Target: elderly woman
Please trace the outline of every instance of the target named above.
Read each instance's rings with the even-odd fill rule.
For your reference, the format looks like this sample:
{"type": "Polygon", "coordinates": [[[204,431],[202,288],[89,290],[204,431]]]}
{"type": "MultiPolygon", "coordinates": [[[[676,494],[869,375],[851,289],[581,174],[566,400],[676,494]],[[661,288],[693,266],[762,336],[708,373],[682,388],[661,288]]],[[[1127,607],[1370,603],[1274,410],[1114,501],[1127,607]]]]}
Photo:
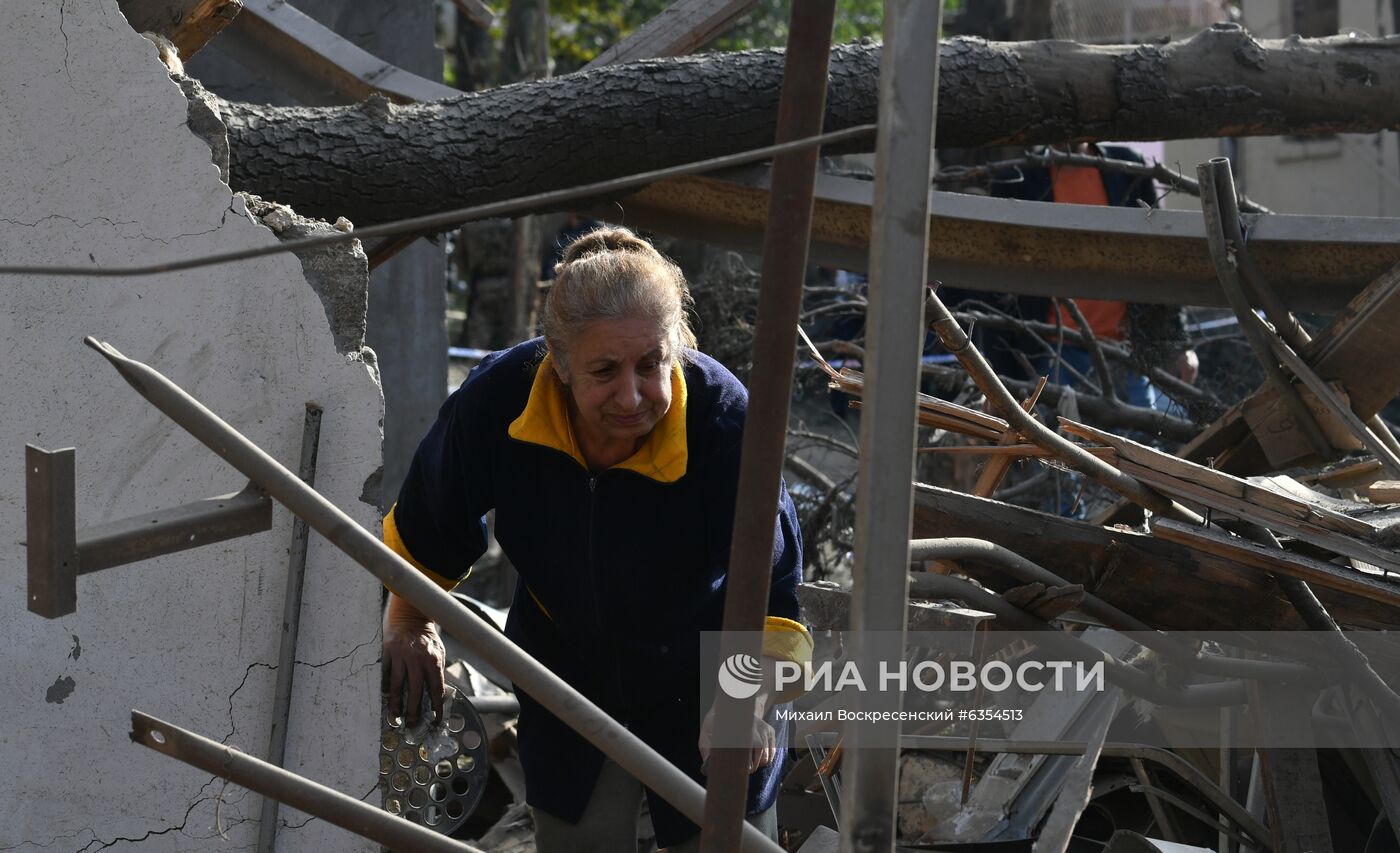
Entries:
{"type": "MultiPolygon", "coordinates": [[[[679,268],[630,231],[618,228],[590,232],[568,247],[541,316],[544,337],[485,358],[447,402],[420,446],[394,508],[385,519],[385,542],[443,587],[454,586],[486,548],[483,514],[496,510],[496,537],[520,575],[505,632],[509,637],[697,781],[708,750],[708,717],[702,729],[700,633],[721,629],[746,398],[745,388],[723,366],[697,351],[685,314],[689,293],[679,268]]],[[[641,785],[527,695],[520,695],[519,745],[540,853],[635,850],[641,785]]],[[[802,547],[792,503],[785,490],[778,506],[764,656],[801,662],[810,659],[811,638],[797,620],[802,547]]],[[[436,626],[404,600],[391,595],[383,645],[391,692],[391,713],[397,713],[401,686],[414,698],[425,683],[441,714],[443,652],[436,626]]],[[[783,767],[787,733],[755,719],[748,802],[750,821],[776,836],[773,806],[783,767]]],[[[695,850],[697,827],[648,790],[648,804],[660,846],[695,850]]],[[[405,711],[411,723],[419,716],[416,700],[405,711]]],[[[775,701],[764,692],[759,715],[775,701]]]]}

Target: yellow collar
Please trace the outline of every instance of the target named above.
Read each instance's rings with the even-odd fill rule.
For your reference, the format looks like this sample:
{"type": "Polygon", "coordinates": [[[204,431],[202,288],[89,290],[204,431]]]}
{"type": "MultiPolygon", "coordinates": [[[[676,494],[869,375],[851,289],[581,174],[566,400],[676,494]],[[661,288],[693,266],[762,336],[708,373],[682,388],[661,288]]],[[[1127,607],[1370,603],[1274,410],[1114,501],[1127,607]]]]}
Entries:
{"type": "MultiPolygon", "coordinates": [[[[555,375],[551,356],[547,354],[538,367],[525,409],[510,425],[508,433],[511,438],[556,449],[572,457],[584,468],[589,468],[572,431],[564,388],[555,375]]],[[[671,379],[672,395],[670,408],[635,454],[612,468],[632,471],[662,483],[673,483],[685,475],[688,463],[686,420],[687,389],[681,365],[678,359],[674,365],[671,379]]]]}

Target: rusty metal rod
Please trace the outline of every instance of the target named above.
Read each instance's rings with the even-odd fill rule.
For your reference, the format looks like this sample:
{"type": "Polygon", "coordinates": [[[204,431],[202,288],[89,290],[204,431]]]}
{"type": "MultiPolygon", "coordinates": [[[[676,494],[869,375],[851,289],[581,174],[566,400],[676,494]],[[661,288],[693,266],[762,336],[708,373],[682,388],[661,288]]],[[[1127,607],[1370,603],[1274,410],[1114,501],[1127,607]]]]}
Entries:
{"type": "MultiPolygon", "coordinates": [[[[109,345],[88,336],[84,343],[103,354],[128,384],[173,421],[258,485],[372,574],[470,648],[618,764],[693,821],[703,820],[704,792],[701,787],[626,728],[404,560],[370,532],[154,368],[125,356],[109,345]]],[[[744,823],[742,850],[780,853],[780,848],[755,828],[744,823]]]]}
{"type": "Polygon", "coordinates": [[[316,782],[134,709],[131,713],[132,741],[204,771],[229,780],[274,802],[281,802],[394,850],[427,853],[484,853],[479,849],[394,815],[316,782]]]}
{"type": "MultiPolygon", "coordinates": [[[[304,520],[295,516],[285,589],[277,676],[267,757],[272,765],[282,767],[289,723],[309,535],[309,528],[304,520]]],[[[314,487],[323,410],[313,402],[306,405],[298,477],[309,486],[314,487]]],[[[261,807],[257,852],[274,853],[279,803],[275,798],[265,797],[261,807]]]]}
{"type": "MultiPolygon", "coordinates": [[[[903,659],[907,604],[906,573],[912,514],[920,356],[925,336],[922,307],[927,278],[932,153],[938,92],[938,62],[943,3],[924,0],[885,0],[883,28],[885,49],[880,66],[876,171],[869,257],[870,293],[867,321],[867,381],[863,390],[851,613],[850,658],[863,672],[875,672],[881,662],[903,659]]],[[[847,727],[842,774],[840,850],[844,853],[885,853],[895,846],[899,722],[861,722],[847,727]]],[[[874,714],[899,710],[903,698],[898,691],[858,692],[857,710],[874,714]]]]}
{"type": "MultiPolygon", "coordinates": [[[[775,530],[772,516],[779,501],[795,358],[796,332],[803,296],[819,151],[806,147],[774,158],[750,376],[726,588],[720,660],[739,653],[758,659],[770,592],[775,530]]],[[[820,134],[824,117],[835,0],[808,0],[793,5],[777,119],[776,143],[820,134]]],[[[747,742],[755,709],[753,700],[740,700],[715,689],[715,745],[710,756],[700,853],[727,853],[736,847],[747,800],[750,750],[731,745],[747,742]]]]}

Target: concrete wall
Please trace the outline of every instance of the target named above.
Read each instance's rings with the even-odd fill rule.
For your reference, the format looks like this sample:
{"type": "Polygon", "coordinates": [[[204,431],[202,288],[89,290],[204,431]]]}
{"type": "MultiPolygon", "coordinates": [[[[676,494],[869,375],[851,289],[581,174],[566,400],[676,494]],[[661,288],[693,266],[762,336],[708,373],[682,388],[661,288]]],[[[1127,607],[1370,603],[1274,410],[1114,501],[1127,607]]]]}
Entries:
{"type": "MultiPolygon", "coordinates": [[[[385,396],[383,504],[385,510],[394,500],[417,445],[432,423],[447,392],[446,280],[445,257],[442,247],[420,240],[375,270],[371,280],[368,341],[379,357],[385,396]]],[[[432,0],[377,0],[373,3],[350,0],[296,0],[296,8],[373,55],[432,81],[441,79],[442,53],[434,43],[434,5],[432,0]]],[[[220,52],[218,36],[186,65],[189,73],[224,98],[258,103],[291,104],[296,102],[251,71],[220,52]]]]}
{"type": "MultiPolygon", "coordinates": [[[[1281,213],[1371,216],[1400,216],[1400,138],[1393,131],[1377,134],[1343,134],[1315,138],[1253,137],[1237,140],[1233,165],[1237,181],[1252,198],[1281,213]]],[[[1292,18],[1292,0],[1242,0],[1243,24],[1257,38],[1281,38],[1297,31],[1292,18]]],[[[1394,32],[1389,3],[1377,4],[1371,0],[1337,0],[1340,32],[1356,31],[1376,36],[1394,32]]],[[[1193,176],[1197,164],[1210,156],[1221,156],[1220,140],[1167,142],[1166,161],[1193,176]]],[[[1169,205],[1181,209],[1200,209],[1193,198],[1177,195],[1169,205]]]]}
{"type": "MultiPolygon", "coordinates": [[[[352,330],[338,350],[325,305],[295,257],[279,257],[142,279],[4,278],[0,327],[0,400],[0,542],[0,717],[0,753],[8,770],[0,780],[0,848],[13,851],[252,849],[260,798],[128,741],[129,710],[135,707],[261,756],[267,745],[291,519],[279,505],[270,532],[79,578],[77,613],[51,622],[25,610],[24,445],[76,448],[78,526],[82,527],[235,490],[241,477],[133,393],[81,339],[91,333],[166,373],[284,463],[296,467],[306,402],[325,408],[317,487],[367,527],[377,524],[377,511],[359,499],[378,463],[381,396],[352,330]],[[228,840],[217,838],[216,811],[228,840]]],[[[0,263],[117,265],[179,258],[277,241],[220,180],[207,145],[188,130],[186,101],[148,43],[129,28],[113,0],[8,0],[0,43],[0,263]]],[[[375,800],[379,585],[314,534],[310,545],[287,765],[344,791],[375,800]]],[[[370,845],[308,816],[284,809],[281,850],[372,850],[370,845]]],[[[340,288],[331,304],[338,317],[354,317],[365,279],[325,279],[318,286],[340,288]]],[[[338,263],[363,276],[363,256],[346,255],[338,263]]]]}

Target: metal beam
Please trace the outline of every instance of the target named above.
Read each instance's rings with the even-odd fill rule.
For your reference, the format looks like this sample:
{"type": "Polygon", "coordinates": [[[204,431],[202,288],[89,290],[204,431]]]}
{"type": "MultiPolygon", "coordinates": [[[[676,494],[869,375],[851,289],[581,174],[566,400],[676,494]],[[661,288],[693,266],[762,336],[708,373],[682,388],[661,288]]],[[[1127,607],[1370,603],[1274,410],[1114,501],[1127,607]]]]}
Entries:
{"type": "Polygon", "coordinates": [[[76,578],[78,571],[78,555],[76,542],[75,449],[67,448],[51,452],[27,444],[26,449],[27,601],[29,611],[50,619],[73,613],[76,608],[76,578]]]}
{"type": "MultiPolygon", "coordinates": [[[[920,358],[925,332],[922,306],[926,290],[930,193],[938,80],[938,47],[942,14],[942,0],[886,0],[884,12],[884,52],[881,68],[873,220],[869,221],[871,282],[867,326],[867,379],[862,405],[852,601],[852,658],[862,672],[876,672],[881,662],[903,659],[915,449],[920,358]]],[[[841,853],[880,853],[894,849],[900,723],[856,723],[846,730],[848,749],[842,774],[841,853]]],[[[857,693],[858,711],[876,713],[899,710],[903,696],[895,690],[857,693]]]]}
{"type": "MultiPolygon", "coordinates": [[[[930,205],[929,276],[950,286],[994,292],[1228,307],[1213,268],[1201,216],[1194,212],[1043,203],[932,191],[930,205]]],[[[1400,261],[1400,219],[1269,214],[1250,217],[1250,254],[1289,310],[1336,312],[1373,280],[1400,261]]],[[[615,214],[619,204],[635,226],[757,254],[766,220],[770,174],[765,167],[749,167],[718,175],[660,180],[598,211],[615,214]]],[[[868,270],[873,185],[869,180],[823,175],[817,179],[811,248],[812,263],[854,271],[868,270]]]]}
{"type": "MultiPolygon", "coordinates": [[[[755,660],[761,657],[761,640],[772,582],[772,558],[775,546],[774,508],[779,504],[794,369],[796,334],[803,293],[814,180],[819,160],[816,148],[776,157],[769,229],[765,233],[761,283],[749,383],[749,405],[745,416],[725,601],[720,660],[741,654],[755,660]]],[[[826,85],[836,0],[808,0],[793,5],[775,140],[781,142],[819,133],[825,113],[826,85]]],[[[750,749],[734,745],[747,742],[756,710],[752,698],[745,702],[716,689],[714,730],[717,747],[711,752],[701,853],[726,853],[736,846],[747,799],[750,749]]]]}
{"type": "Polygon", "coordinates": [[[26,496],[28,608],[34,613],[53,619],[76,611],[76,576],[266,531],[271,528],[272,502],[268,496],[251,484],[237,493],[137,515],[77,531],[76,525],[75,449],[69,448],[51,452],[26,444],[26,496]]]}

